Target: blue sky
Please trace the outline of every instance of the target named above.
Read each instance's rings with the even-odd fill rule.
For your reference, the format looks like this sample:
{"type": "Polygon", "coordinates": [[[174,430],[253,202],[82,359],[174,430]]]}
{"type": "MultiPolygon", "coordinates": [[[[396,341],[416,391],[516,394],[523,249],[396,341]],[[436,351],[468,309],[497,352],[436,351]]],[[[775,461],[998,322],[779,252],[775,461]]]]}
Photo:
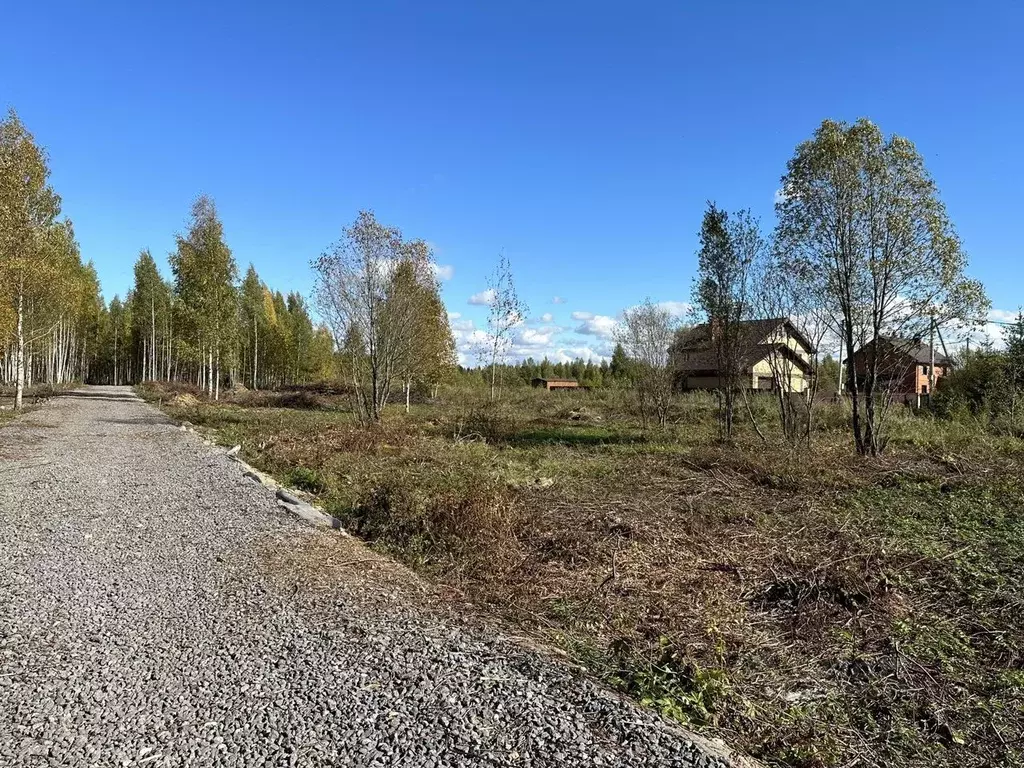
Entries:
{"type": "Polygon", "coordinates": [[[533,319],[517,341],[521,354],[606,354],[611,317],[644,298],[679,303],[689,298],[700,217],[709,198],[729,209],[751,207],[770,227],[774,192],[794,147],[824,118],[851,120],[864,116],[917,142],[971,257],[971,273],[985,281],[996,309],[1008,313],[1024,302],[1019,221],[1024,204],[1024,151],[1021,147],[1024,9],[1013,3],[907,2],[529,2],[384,2],[367,3],[176,2],[172,3],[19,3],[5,9],[6,37],[0,51],[0,107],[14,106],[50,154],[54,181],[87,258],[96,262],[107,298],[129,287],[132,263],[143,246],[164,257],[198,192],[215,197],[241,270],[251,261],[272,288],[310,291],[308,261],[329,245],[360,208],[373,208],[380,219],[432,243],[448,274],[443,293],[462,341],[487,309],[470,303],[504,248],[533,319]]]}

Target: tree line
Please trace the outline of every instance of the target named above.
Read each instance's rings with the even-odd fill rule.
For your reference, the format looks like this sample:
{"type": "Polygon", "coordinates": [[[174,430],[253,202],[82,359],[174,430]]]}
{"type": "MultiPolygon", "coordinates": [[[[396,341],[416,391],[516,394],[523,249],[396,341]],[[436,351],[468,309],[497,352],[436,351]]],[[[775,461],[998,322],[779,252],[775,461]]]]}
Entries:
{"type": "Polygon", "coordinates": [[[964,352],[956,369],[942,378],[936,403],[938,410],[946,416],[960,419],[971,418],[1000,433],[1024,437],[1021,415],[1024,398],[1024,312],[1018,312],[1017,317],[1003,327],[1003,349],[995,349],[991,342],[986,342],[975,348],[964,352]]]}
{"type": "MultiPolygon", "coordinates": [[[[83,262],[71,220],[61,215],[61,199],[51,186],[48,157],[13,110],[0,123],[0,383],[15,387],[15,408],[21,408],[24,390],[34,384],[62,384],[77,381],[102,384],[133,384],[145,381],[189,381],[216,399],[224,387],[274,388],[337,379],[343,368],[338,340],[324,324],[314,322],[306,299],[296,291],[286,295],[267,286],[251,264],[241,280],[213,201],[204,195],[195,199],[186,231],[175,237],[175,248],[168,256],[170,279],[164,278],[152,253],[143,248],[134,265],[134,283],[126,295],[104,300],[92,262],[83,262]]],[[[431,295],[434,311],[444,314],[435,286],[431,295]]],[[[397,283],[408,277],[400,269],[397,283]]],[[[358,342],[349,338],[349,353],[358,342]]]]}
{"type": "Polygon", "coordinates": [[[333,380],[346,382],[360,414],[374,421],[400,388],[408,405],[413,386],[435,387],[456,368],[454,341],[440,294],[433,254],[423,239],[406,239],[398,229],[380,223],[365,210],[330,249],[311,262],[316,278],[315,300],[324,322],[315,322],[303,295],[271,290],[250,265],[242,279],[212,198],[200,195],[193,203],[186,231],[175,236],[175,249],[168,255],[169,279],[164,278],[152,253],[143,248],[134,265],[134,282],[126,296],[104,301],[92,262],[83,262],[70,219],[61,217],[61,200],[50,184],[48,158],[13,110],[0,123],[0,384],[14,384],[19,409],[25,388],[35,383],[59,384],[75,381],[117,385],[153,381],[190,382],[216,400],[224,387],[273,388],[333,380]]]}
{"type": "Polygon", "coordinates": [[[622,344],[617,344],[610,359],[605,357],[598,361],[580,357],[570,360],[556,362],[544,357],[539,361],[533,357],[528,357],[516,363],[499,363],[492,367],[489,362],[486,366],[472,368],[460,367],[460,374],[464,380],[490,387],[493,369],[496,369],[496,378],[505,385],[518,386],[529,385],[536,378],[564,378],[576,380],[582,386],[592,389],[618,385],[627,385],[629,381],[629,362],[622,344]]]}
{"type": "Polygon", "coordinates": [[[102,311],[97,275],[91,262],[83,262],[71,220],[61,216],[61,200],[49,183],[50,173],[46,154],[41,150],[13,109],[0,123],[0,383],[15,385],[15,408],[21,407],[25,387],[37,382],[62,383],[88,378],[100,353],[96,331],[102,311]]]}
{"type": "Polygon", "coordinates": [[[142,249],[134,265],[134,283],[124,299],[116,295],[105,308],[101,302],[98,329],[100,355],[87,379],[91,382],[120,385],[149,381],[189,381],[215,399],[219,398],[222,386],[258,389],[325,381],[333,377],[336,364],[332,339],[325,328],[314,323],[305,300],[300,293],[273,291],[263,282],[251,264],[241,280],[212,199],[200,195],[193,204],[187,232],[176,236],[176,248],[168,257],[171,279],[164,279],[150,250],[142,249]]]}

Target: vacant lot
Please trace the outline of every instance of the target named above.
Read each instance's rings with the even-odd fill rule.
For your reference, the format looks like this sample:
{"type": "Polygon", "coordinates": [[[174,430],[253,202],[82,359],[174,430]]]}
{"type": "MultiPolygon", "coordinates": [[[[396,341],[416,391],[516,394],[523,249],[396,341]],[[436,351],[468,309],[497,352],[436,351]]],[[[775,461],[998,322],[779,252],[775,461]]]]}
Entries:
{"type": "Polygon", "coordinates": [[[644,433],[623,406],[623,393],[510,392],[499,407],[487,406],[480,391],[445,391],[407,416],[398,407],[374,430],[357,426],[339,398],[315,393],[247,394],[217,404],[151,387],[145,393],[176,417],[215,432],[221,443],[241,445],[245,459],[309,493],[363,538],[450,588],[455,596],[490,606],[505,619],[561,648],[600,678],[667,714],[773,763],[792,766],[979,766],[1024,764],[1024,483],[1024,447],[1019,440],[992,437],[969,425],[898,413],[888,456],[870,462],[852,456],[841,406],[824,406],[812,450],[784,448],[772,438],[768,400],[753,403],[769,442],[743,432],[734,447],[717,444],[712,400],[698,395],[678,400],[670,429],[644,433]]]}

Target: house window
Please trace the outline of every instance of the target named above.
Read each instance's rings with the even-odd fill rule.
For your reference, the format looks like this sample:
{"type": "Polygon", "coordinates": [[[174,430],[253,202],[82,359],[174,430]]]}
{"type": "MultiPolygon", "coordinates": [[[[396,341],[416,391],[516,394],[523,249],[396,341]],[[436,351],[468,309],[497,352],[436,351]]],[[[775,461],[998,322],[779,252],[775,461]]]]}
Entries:
{"type": "Polygon", "coordinates": [[[928,375],[929,373],[929,365],[922,365],[921,367],[923,376],[924,375],[928,375]]]}
{"type": "Polygon", "coordinates": [[[928,392],[928,385],[926,384],[922,384],[921,387],[921,393],[923,394],[927,394],[928,392]]]}

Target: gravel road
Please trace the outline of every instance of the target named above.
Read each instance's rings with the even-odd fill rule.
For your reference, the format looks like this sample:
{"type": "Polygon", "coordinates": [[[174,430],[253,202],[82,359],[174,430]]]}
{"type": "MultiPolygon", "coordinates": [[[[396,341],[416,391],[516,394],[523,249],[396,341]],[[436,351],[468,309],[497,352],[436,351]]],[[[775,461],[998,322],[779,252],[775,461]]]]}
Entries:
{"type": "Polygon", "coordinates": [[[240,466],[134,397],[129,388],[91,387],[60,398],[0,429],[0,766],[724,766],[730,764],[706,744],[588,681],[552,657],[437,606],[414,575],[336,532],[309,527],[278,507],[270,491],[242,475],[240,466]]]}

